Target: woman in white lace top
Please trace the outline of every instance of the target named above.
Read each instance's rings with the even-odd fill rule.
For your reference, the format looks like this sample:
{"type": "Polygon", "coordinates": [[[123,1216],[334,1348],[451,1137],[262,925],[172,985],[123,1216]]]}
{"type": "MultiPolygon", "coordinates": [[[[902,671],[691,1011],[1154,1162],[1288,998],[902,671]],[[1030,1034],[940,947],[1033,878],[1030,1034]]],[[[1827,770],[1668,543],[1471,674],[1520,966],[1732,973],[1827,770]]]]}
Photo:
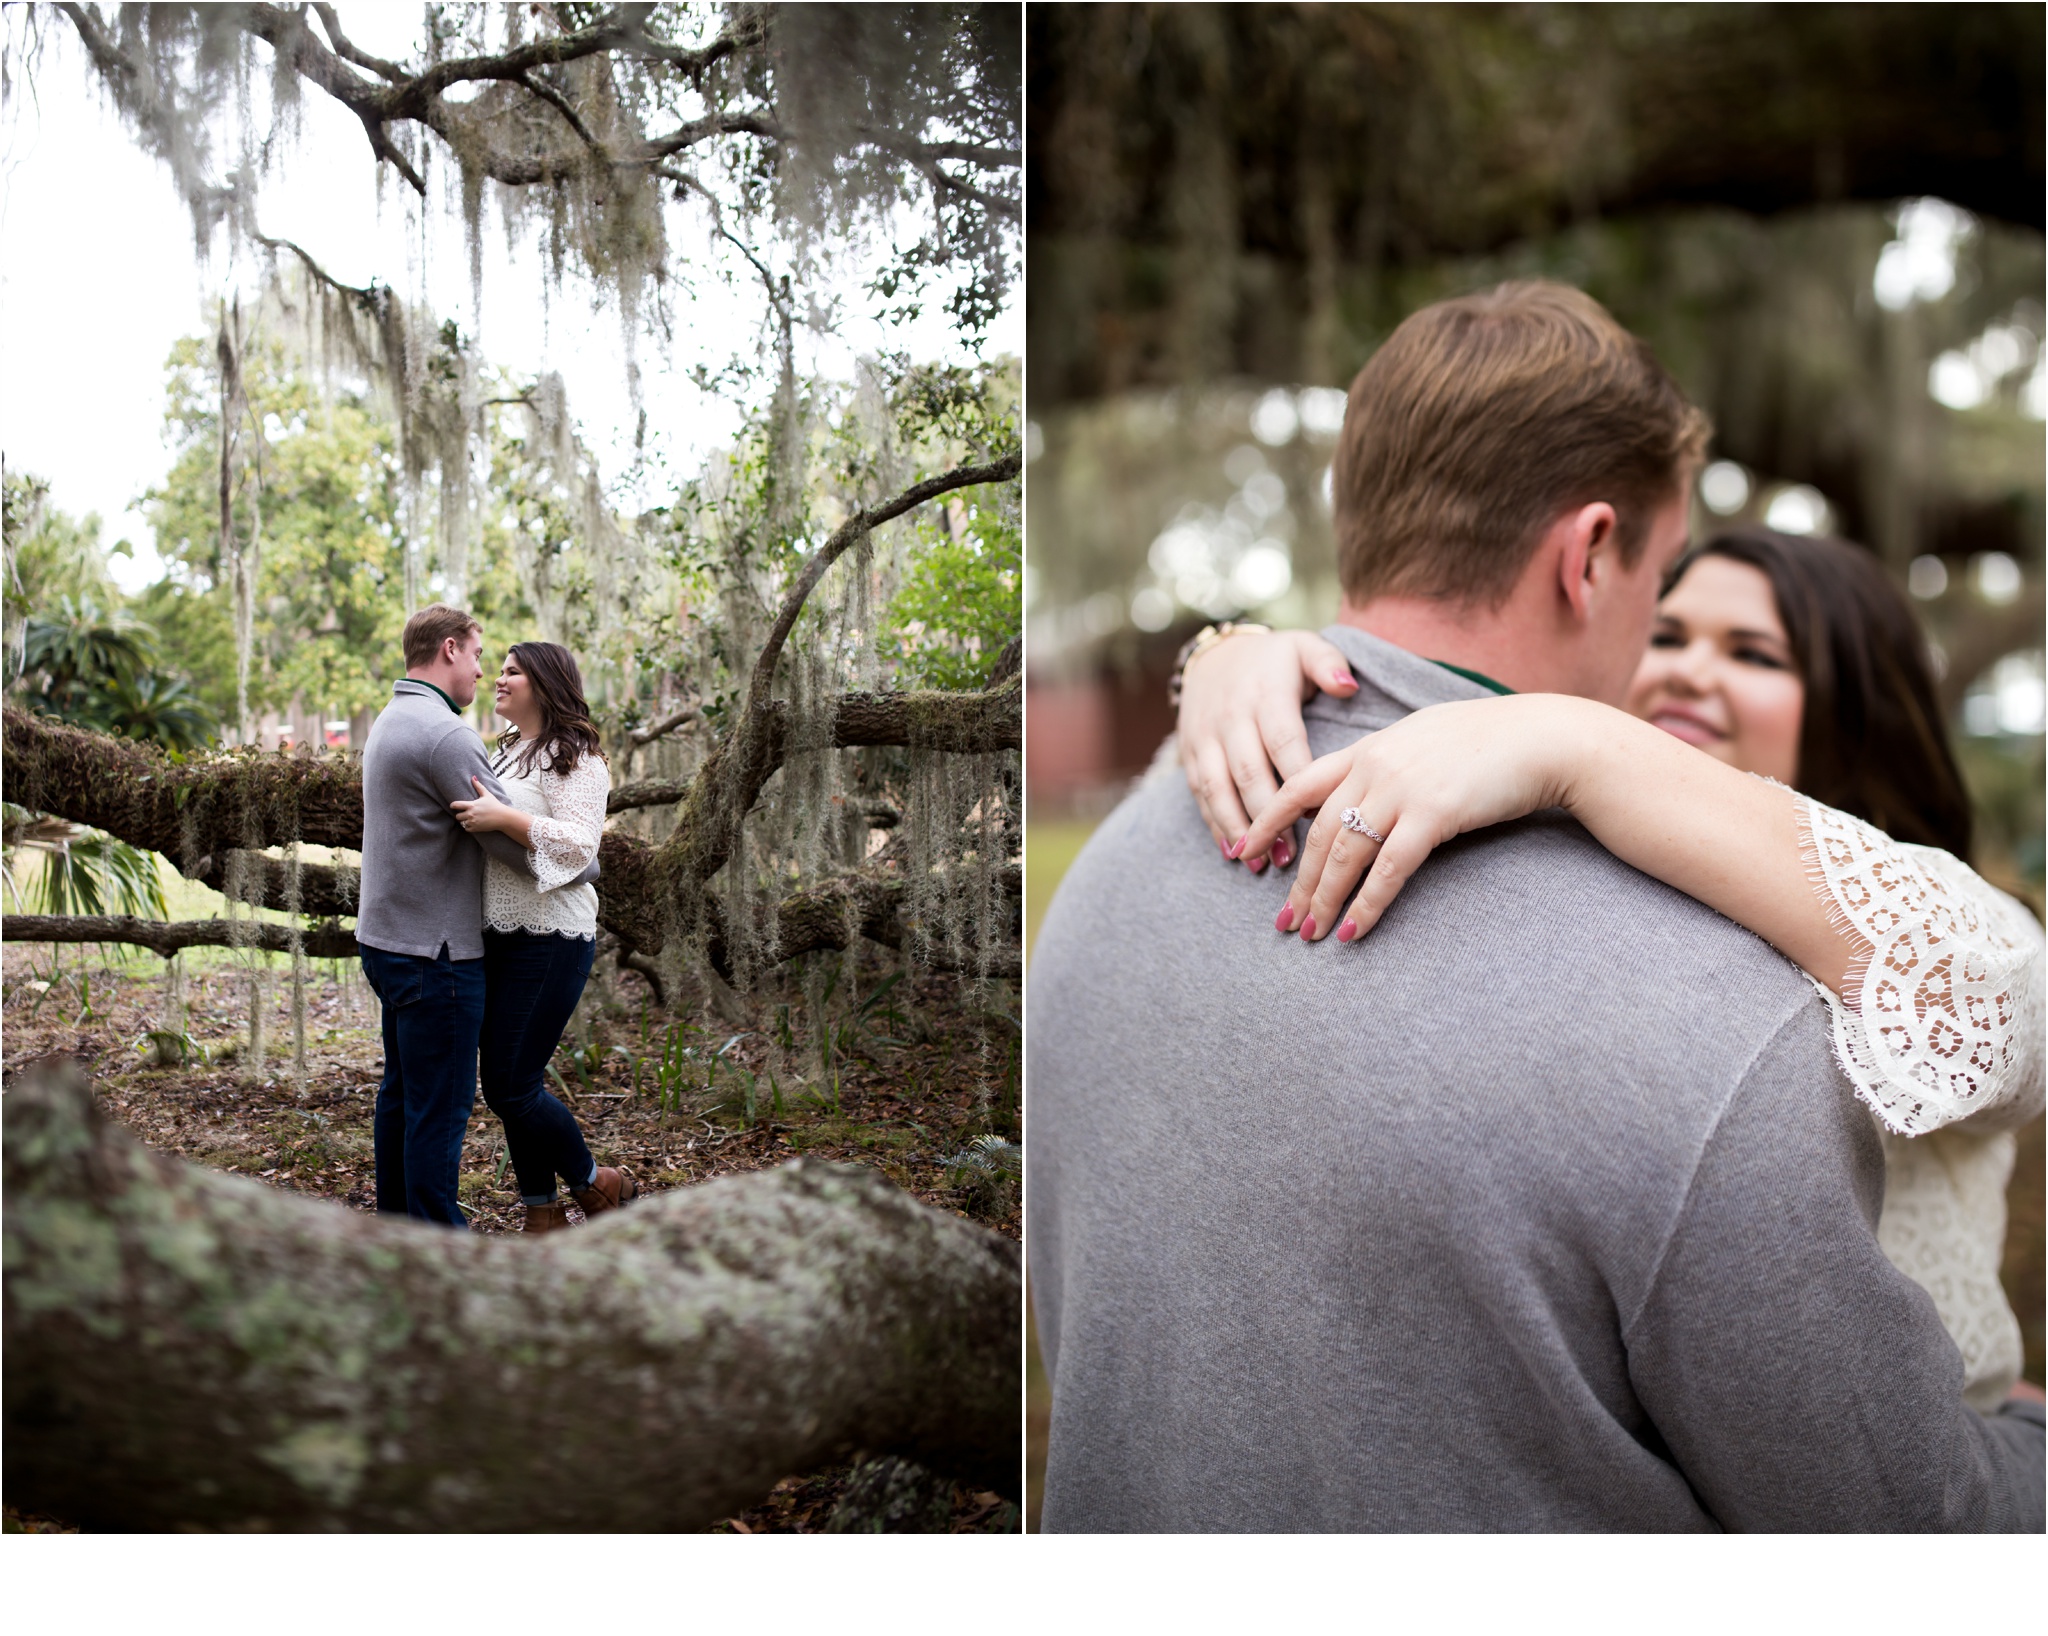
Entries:
{"type": "Polygon", "coordinates": [[[496,685],[495,709],[511,725],[492,764],[510,799],[500,803],[477,785],[478,799],[453,805],[466,830],[502,830],[534,854],[532,879],[489,859],[484,883],[486,1000],[480,1052],[480,1080],[486,1103],[504,1122],[508,1150],[525,1207],[525,1231],[544,1232],[567,1226],[566,1206],[555,1197],[559,1175],[588,1217],[632,1199],[635,1183],[619,1169],[596,1165],[573,1114],[546,1089],[545,1072],[589,977],[595,950],[597,899],[595,886],[573,884],[598,853],[611,781],[572,654],[555,643],[515,643],[509,650],[496,685]]]}
{"type": "Polygon", "coordinates": [[[1225,854],[1258,868],[1292,862],[1291,825],[1319,807],[1279,929],[1346,943],[1366,935],[1431,850],[1460,833],[1551,807],[1568,808],[1608,850],[1762,935],[1808,972],[1828,1005],[1843,1071],[1882,1129],[1888,1178],[1878,1237],[1890,1260],[1928,1292],[1964,1359],[1967,1400],[1989,1411],[2013,1389],[2021,1366],[2021,1332],[1998,1279],[2016,1129],[2042,1109],[2044,940],[2032,914],[1967,868],[1971,811],[1943,732],[1915,616],[1866,551],[1840,543],[1742,528],[1700,546],[1676,569],[1626,711],[1564,695],[1501,696],[1434,706],[1312,763],[1300,738],[1299,702],[1314,688],[1356,687],[1340,651],[1307,632],[1235,634],[1188,665],[1181,702],[1181,757],[1225,854]],[[1247,769],[1259,749],[1289,778],[1278,790],[1247,769]],[[1252,821],[1218,797],[1217,759],[1252,821]]]}

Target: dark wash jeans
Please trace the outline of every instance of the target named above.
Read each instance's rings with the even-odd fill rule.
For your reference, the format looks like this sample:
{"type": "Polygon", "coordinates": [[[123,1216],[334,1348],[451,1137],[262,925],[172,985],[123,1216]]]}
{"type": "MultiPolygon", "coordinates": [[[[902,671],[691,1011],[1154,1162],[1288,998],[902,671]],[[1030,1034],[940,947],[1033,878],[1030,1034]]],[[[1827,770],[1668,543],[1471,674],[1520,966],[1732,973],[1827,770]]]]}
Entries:
{"type": "Polygon", "coordinates": [[[595,1165],[573,1114],[546,1089],[545,1072],[583,990],[594,961],[595,941],[547,933],[503,932],[485,928],[483,964],[487,978],[481,1049],[482,1089],[487,1104],[505,1125],[507,1147],[523,1199],[553,1198],[558,1175],[574,1189],[586,1186],[595,1165]]]}
{"type": "Polygon", "coordinates": [[[385,951],[358,944],[364,972],[381,1005],[385,1067],[373,1119],[378,1210],[466,1229],[457,1194],[461,1146],[475,1098],[478,1038],[485,1011],[485,960],[452,961],[446,943],[434,959],[385,951]]]}

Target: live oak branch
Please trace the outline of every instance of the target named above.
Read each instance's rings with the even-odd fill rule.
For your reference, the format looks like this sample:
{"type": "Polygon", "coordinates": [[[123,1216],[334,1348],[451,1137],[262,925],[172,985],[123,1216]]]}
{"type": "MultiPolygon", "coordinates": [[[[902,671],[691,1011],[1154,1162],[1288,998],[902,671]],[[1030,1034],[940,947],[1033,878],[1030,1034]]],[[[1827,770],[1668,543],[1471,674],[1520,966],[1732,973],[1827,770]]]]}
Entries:
{"type": "Polygon", "coordinates": [[[575,1232],[537,1242],[463,1234],[341,1210],[145,1150],[99,1112],[78,1070],[67,1063],[25,1071],[4,1098],[6,1431],[8,1501],[92,1527],[329,1530],[682,1530],[702,1528],[758,1499],[781,1477],[864,1453],[898,1458],[1002,1493],[1016,1493],[1020,1274],[1014,1242],[913,1201],[868,1171],[806,1161],[662,1195],[575,1232]]]}

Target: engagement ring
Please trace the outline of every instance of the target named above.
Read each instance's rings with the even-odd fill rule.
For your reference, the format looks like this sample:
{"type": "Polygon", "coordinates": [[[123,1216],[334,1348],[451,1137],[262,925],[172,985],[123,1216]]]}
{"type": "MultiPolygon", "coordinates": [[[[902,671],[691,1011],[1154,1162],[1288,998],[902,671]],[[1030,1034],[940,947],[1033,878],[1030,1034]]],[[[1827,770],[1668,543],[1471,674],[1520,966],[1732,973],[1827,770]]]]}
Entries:
{"type": "Polygon", "coordinates": [[[1384,844],[1387,838],[1369,826],[1358,808],[1350,807],[1342,810],[1339,816],[1340,824],[1347,829],[1364,836],[1378,844],[1384,844]]]}

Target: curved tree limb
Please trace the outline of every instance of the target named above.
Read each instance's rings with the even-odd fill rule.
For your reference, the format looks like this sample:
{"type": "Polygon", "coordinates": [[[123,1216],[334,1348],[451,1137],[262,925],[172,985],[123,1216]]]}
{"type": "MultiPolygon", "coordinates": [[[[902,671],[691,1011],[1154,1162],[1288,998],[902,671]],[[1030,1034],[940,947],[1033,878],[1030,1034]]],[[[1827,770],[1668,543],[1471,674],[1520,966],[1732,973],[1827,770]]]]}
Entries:
{"type": "Polygon", "coordinates": [[[627,736],[634,745],[642,747],[699,718],[702,712],[698,706],[690,706],[678,710],[657,722],[631,731],[627,736]]]}
{"type": "Polygon", "coordinates": [[[957,193],[1012,221],[1021,221],[1021,206],[1019,201],[991,194],[947,172],[934,160],[915,155],[906,155],[907,160],[937,188],[957,193]]]}
{"type": "Polygon", "coordinates": [[[604,152],[602,144],[567,100],[544,81],[527,72],[518,75],[511,81],[555,109],[588,149],[602,156],[604,152]]]}
{"type": "Polygon", "coordinates": [[[150,1153],[101,1115],[74,1064],[24,1072],[5,1097],[5,1443],[9,1501],[99,1528],[329,1530],[692,1530],[754,1502],[779,1479],[864,1452],[896,1456],[1014,1495],[1019,1473],[1020,1276],[1015,1244],[917,1203],[868,1170],[805,1162],[649,1198],[546,1243],[459,1233],[307,1200],[150,1153]]]}
{"type": "MultiPolygon", "coordinates": [[[[62,943],[119,943],[148,948],[165,958],[190,947],[245,947],[289,954],[293,945],[294,927],[274,922],[217,920],[169,922],[126,916],[64,916],[8,915],[0,918],[0,940],[11,942],[62,943]]],[[[329,925],[298,930],[299,948],[311,958],[354,958],[359,950],[353,932],[329,925]]]]}
{"type": "Polygon", "coordinates": [[[394,83],[402,82],[406,77],[404,71],[394,63],[369,55],[353,45],[344,33],[334,7],[323,0],[315,0],[312,9],[321,21],[335,53],[346,61],[367,68],[394,83]]]}
{"type": "MultiPolygon", "coordinates": [[[[388,297],[388,292],[374,284],[366,288],[347,285],[327,272],[305,249],[292,240],[271,237],[253,229],[249,235],[254,242],[270,250],[288,250],[297,258],[312,277],[337,293],[355,298],[359,302],[375,305],[388,297]]],[[[523,400],[489,400],[494,402],[523,400]]]]}
{"type": "Polygon", "coordinates": [[[869,532],[939,495],[962,488],[1009,480],[1021,472],[1022,454],[1020,449],[990,462],[962,466],[916,483],[895,497],[859,511],[847,519],[809,559],[802,574],[787,593],[758,657],[750,681],[748,708],[750,715],[765,710],[771,699],[773,676],[780,654],[808,596],[825,573],[849,547],[869,532]]]}
{"type": "Polygon", "coordinates": [[[203,754],[175,763],[154,746],[74,727],[8,703],[0,716],[10,800],[107,831],[129,844],[189,863],[236,848],[281,845],[293,841],[360,849],[362,832],[360,764],[340,754],[300,757],[250,749],[203,754]]]}

